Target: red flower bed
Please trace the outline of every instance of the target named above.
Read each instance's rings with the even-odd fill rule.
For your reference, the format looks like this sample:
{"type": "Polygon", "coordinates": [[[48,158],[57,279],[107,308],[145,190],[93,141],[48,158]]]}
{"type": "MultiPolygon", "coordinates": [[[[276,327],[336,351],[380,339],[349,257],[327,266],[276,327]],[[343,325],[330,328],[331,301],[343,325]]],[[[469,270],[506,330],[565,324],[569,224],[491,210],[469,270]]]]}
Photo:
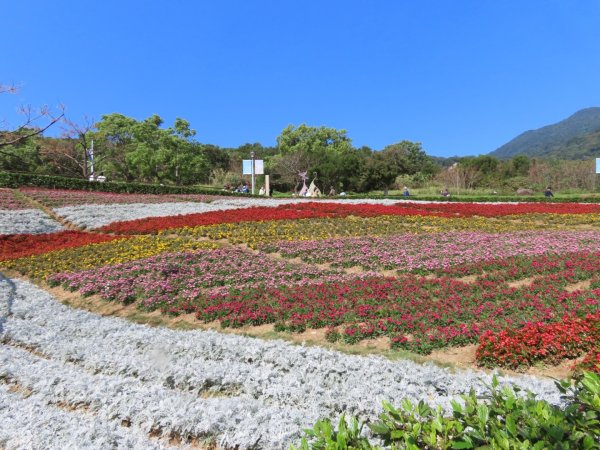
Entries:
{"type": "Polygon", "coordinates": [[[151,233],[166,229],[252,221],[281,220],[332,217],[346,217],[351,215],[359,217],[374,217],[384,215],[413,215],[447,217],[460,217],[481,216],[490,217],[523,214],[541,213],[566,214],[600,213],[600,205],[586,204],[541,204],[537,203],[517,204],[489,204],[447,203],[433,204],[404,202],[393,205],[363,204],[351,204],[320,202],[301,202],[274,207],[257,207],[166,217],[156,217],[115,223],[105,226],[101,230],[119,233],[151,233]]]}
{"type": "Polygon", "coordinates": [[[203,226],[224,223],[231,223],[276,220],[290,220],[310,218],[345,217],[352,215],[360,217],[371,217],[383,215],[431,215],[449,217],[449,215],[444,213],[426,211],[416,208],[366,204],[348,204],[308,202],[293,204],[281,205],[277,207],[255,207],[175,216],[146,218],[130,221],[113,223],[101,228],[103,231],[119,233],[152,233],[160,230],[177,228],[203,226]]]}
{"type": "MultiPolygon", "coordinates": [[[[504,283],[485,281],[468,284],[445,279],[416,278],[408,276],[397,279],[379,278],[352,279],[345,283],[321,283],[304,286],[282,286],[276,289],[252,289],[234,290],[224,295],[213,295],[208,298],[196,297],[196,309],[198,319],[209,322],[218,319],[224,327],[235,327],[259,323],[275,323],[278,330],[301,331],[308,328],[328,327],[327,338],[331,340],[341,339],[350,343],[382,335],[391,337],[392,346],[426,354],[437,348],[476,343],[485,331],[491,331],[493,336],[509,328],[521,328],[527,321],[542,326],[563,316],[575,317],[597,312],[600,290],[567,292],[551,284],[557,281],[557,275],[553,274],[540,279],[535,287],[508,288],[504,283]]],[[[573,271],[567,270],[558,278],[568,280],[572,279],[573,271]]],[[[520,334],[515,340],[515,345],[524,341],[520,334]]]]}
{"type": "Polygon", "coordinates": [[[14,259],[22,257],[45,253],[56,250],[67,248],[72,248],[94,243],[104,242],[122,238],[119,236],[112,236],[100,234],[87,233],[76,231],[64,231],[64,232],[41,234],[34,235],[28,234],[4,235],[0,235],[0,261],[14,259]]]}
{"type": "Polygon", "coordinates": [[[597,346],[589,352],[581,362],[574,367],[576,374],[580,374],[582,371],[586,371],[595,372],[600,374],[600,347],[597,346]]]}
{"type": "Polygon", "coordinates": [[[476,216],[491,217],[511,215],[534,214],[579,214],[600,213],[600,205],[596,204],[562,203],[525,203],[503,204],[467,203],[431,203],[427,204],[417,204],[423,211],[438,212],[466,217],[476,216]]]}
{"type": "Polygon", "coordinates": [[[510,203],[498,204],[476,203],[430,203],[400,202],[393,205],[361,204],[348,204],[309,202],[307,203],[299,203],[285,206],[298,210],[319,208],[324,211],[340,211],[340,207],[350,211],[355,210],[360,216],[377,215],[405,215],[409,214],[432,215],[448,217],[454,216],[467,217],[477,216],[492,217],[511,215],[534,214],[579,214],[600,213],[600,205],[596,204],[561,203],[510,203]]]}
{"type": "Polygon", "coordinates": [[[594,347],[600,338],[600,313],[587,314],[584,318],[569,316],[564,316],[561,321],[553,323],[530,322],[518,329],[507,329],[499,332],[487,331],[482,334],[476,354],[476,358],[479,365],[487,367],[503,367],[511,369],[520,369],[529,367],[537,362],[556,364],[566,358],[575,358],[594,347]]]}
{"type": "Polygon", "coordinates": [[[568,269],[591,272],[600,270],[600,251],[579,251],[574,253],[545,254],[533,256],[525,256],[521,255],[480,261],[473,263],[462,264],[452,267],[434,271],[438,276],[460,277],[474,275],[481,275],[481,279],[495,282],[515,280],[543,274],[549,274],[558,272],[568,269]]]}

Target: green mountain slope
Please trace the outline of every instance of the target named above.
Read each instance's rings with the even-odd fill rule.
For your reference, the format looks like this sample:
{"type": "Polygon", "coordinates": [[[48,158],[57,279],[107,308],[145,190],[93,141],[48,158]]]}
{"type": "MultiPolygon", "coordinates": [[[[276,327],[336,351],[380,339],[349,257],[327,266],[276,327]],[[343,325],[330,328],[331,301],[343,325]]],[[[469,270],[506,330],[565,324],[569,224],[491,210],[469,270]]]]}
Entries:
{"type": "Polygon", "coordinates": [[[507,143],[490,153],[490,155],[501,159],[508,158],[521,154],[531,157],[543,157],[563,159],[586,159],[592,157],[600,157],[600,107],[593,107],[580,110],[568,118],[560,122],[523,133],[507,143]]]}

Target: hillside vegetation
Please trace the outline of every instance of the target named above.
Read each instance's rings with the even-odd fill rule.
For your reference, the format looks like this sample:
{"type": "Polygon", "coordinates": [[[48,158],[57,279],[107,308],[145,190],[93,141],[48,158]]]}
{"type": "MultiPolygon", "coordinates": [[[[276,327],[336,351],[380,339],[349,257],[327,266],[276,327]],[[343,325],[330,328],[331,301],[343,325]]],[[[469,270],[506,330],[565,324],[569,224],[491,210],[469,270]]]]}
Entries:
{"type": "Polygon", "coordinates": [[[591,107],[579,111],[563,121],[534,130],[526,131],[489,154],[500,159],[506,159],[518,155],[525,155],[531,157],[538,157],[562,159],[584,159],[600,156],[600,107],[591,107]]]}

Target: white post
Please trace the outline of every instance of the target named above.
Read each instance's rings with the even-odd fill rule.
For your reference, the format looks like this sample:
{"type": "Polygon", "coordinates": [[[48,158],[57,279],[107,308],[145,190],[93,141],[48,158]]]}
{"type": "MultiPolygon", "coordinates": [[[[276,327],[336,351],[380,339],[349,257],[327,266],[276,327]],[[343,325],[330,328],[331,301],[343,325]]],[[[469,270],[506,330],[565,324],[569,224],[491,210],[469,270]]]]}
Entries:
{"type": "Polygon", "coordinates": [[[90,175],[89,179],[93,181],[95,179],[94,170],[94,142],[92,139],[91,144],[91,148],[89,152],[90,160],[90,175]]]}
{"type": "Polygon", "coordinates": [[[253,196],[255,192],[255,153],[253,152],[251,152],[251,162],[252,166],[251,171],[251,192],[253,196]]]}
{"type": "Polygon", "coordinates": [[[460,187],[459,189],[459,184],[460,180],[459,175],[458,164],[456,167],[456,185],[457,195],[459,195],[460,187]]]}
{"type": "Polygon", "coordinates": [[[596,185],[598,174],[600,174],[600,158],[596,158],[596,164],[595,171],[593,171],[593,179],[592,192],[595,192],[596,188],[596,185]]]}
{"type": "Polygon", "coordinates": [[[265,175],[265,196],[269,196],[270,194],[270,179],[269,175],[265,175]]]}

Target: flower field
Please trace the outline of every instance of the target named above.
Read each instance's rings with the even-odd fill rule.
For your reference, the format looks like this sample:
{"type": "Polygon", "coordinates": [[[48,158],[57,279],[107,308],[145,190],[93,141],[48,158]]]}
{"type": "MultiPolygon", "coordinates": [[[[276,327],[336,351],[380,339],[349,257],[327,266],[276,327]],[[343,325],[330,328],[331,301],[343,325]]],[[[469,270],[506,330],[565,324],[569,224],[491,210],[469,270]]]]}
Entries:
{"type": "Polygon", "coordinates": [[[62,232],[37,234],[0,235],[0,254],[2,260],[16,259],[27,256],[47,253],[65,248],[81,247],[87,244],[97,243],[119,239],[124,239],[120,236],[115,235],[83,233],[76,231],[66,231],[62,232]]]}
{"type": "MultiPolygon", "coordinates": [[[[0,442],[4,448],[171,448],[191,443],[213,442],[224,448],[250,448],[258,442],[261,448],[286,448],[320,416],[335,414],[347,409],[365,418],[377,416],[379,399],[404,397],[417,401],[423,397],[449,411],[451,396],[473,389],[482,394],[491,376],[469,372],[454,374],[446,369],[404,361],[392,362],[383,358],[353,356],[314,347],[295,346],[279,341],[262,341],[241,336],[199,331],[184,332],[138,325],[77,310],[60,304],[47,293],[30,283],[19,280],[2,279],[0,283],[0,423],[0,442]]],[[[505,377],[502,381],[530,389],[554,404],[560,403],[559,394],[551,381],[505,377]]]]}
{"type": "Polygon", "coordinates": [[[31,207],[22,197],[18,197],[12,189],[4,188],[0,188],[0,210],[13,210],[27,209],[31,207]]]}
{"type": "Polygon", "coordinates": [[[342,220],[331,218],[315,218],[296,220],[276,220],[217,224],[213,225],[180,228],[175,230],[168,228],[157,233],[161,234],[178,234],[215,239],[226,239],[231,243],[247,245],[256,249],[267,243],[286,241],[308,241],[339,237],[403,235],[426,233],[438,233],[456,231],[477,231],[489,233],[505,233],[529,230],[560,230],[566,227],[574,229],[595,229],[600,226],[599,214],[582,214],[580,215],[562,215],[558,218],[548,215],[541,216],[537,215],[487,219],[482,217],[464,218],[449,218],[433,216],[384,216],[360,218],[353,216],[346,217],[342,220]]]}
{"type": "Polygon", "coordinates": [[[51,208],[57,208],[69,206],[87,205],[94,204],[131,204],[138,203],[149,204],[179,202],[206,202],[221,198],[217,196],[184,194],[171,195],[135,194],[125,194],[57,189],[55,190],[28,187],[19,189],[23,194],[51,208]]]}
{"type": "MultiPolygon", "coordinates": [[[[73,413],[80,409],[93,413],[98,432],[77,437],[78,442],[114,442],[141,449],[195,442],[202,436],[222,446],[251,447],[251,436],[261,436],[266,448],[281,448],[318,417],[350,409],[362,417],[373,417],[379,398],[408,397],[418,400],[426,394],[447,408],[449,395],[482,385],[478,375],[374,358],[354,357],[325,350],[203,331],[152,330],[115,319],[103,318],[64,307],[38,287],[96,302],[107,302],[157,315],[185,317],[188,322],[247,332],[258,326],[278,337],[293,337],[312,330],[322,334],[321,345],[340,349],[369,348],[369,343],[385,343],[388,352],[428,355],[474,347],[471,368],[504,368],[519,371],[568,363],[575,370],[594,369],[600,349],[600,205],[547,203],[490,204],[353,201],[321,201],[207,198],[203,196],[136,196],[30,189],[0,190],[0,267],[5,273],[3,285],[8,291],[0,324],[0,420],[27,427],[10,413],[17,404],[34,417],[34,409],[44,411],[44,426],[64,421],[64,431],[54,433],[58,442],[77,434],[85,420],[73,413]],[[41,219],[58,224],[54,230],[28,223],[25,213],[41,219]],[[50,210],[77,231],[67,231],[44,212],[50,210]],[[55,387],[35,374],[51,374],[55,387]],[[109,393],[129,392],[122,400],[109,393]],[[453,388],[439,388],[442,379],[453,388]]],[[[0,432],[0,446],[20,448],[14,442],[0,432]]],[[[522,378],[511,383],[546,385],[538,379],[522,378]]],[[[32,428],[28,443],[51,442],[38,440],[32,428]]],[[[549,386],[542,394],[553,400],[555,393],[549,386]]]]}
{"type": "Polygon", "coordinates": [[[383,237],[366,236],[347,238],[337,238],[318,241],[280,241],[263,245],[260,249],[266,252],[276,252],[287,258],[300,257],[304,262],[320,264],[328,263],[335,267],[346,267],[359,266],[368,270],[396,270],[400,272],[412,272],[419,270],[451,269],[455,266],[470,263],[486,262],[492,259],[501,259],[516,255],[528,256],[541,255],[547,253],[570,253],[582,250],[600,250],[597,232],[589,231],[574,232],[570,231],[518,231],[508,234],[473,232],[463,232],[396,234],[383,237]]]}

